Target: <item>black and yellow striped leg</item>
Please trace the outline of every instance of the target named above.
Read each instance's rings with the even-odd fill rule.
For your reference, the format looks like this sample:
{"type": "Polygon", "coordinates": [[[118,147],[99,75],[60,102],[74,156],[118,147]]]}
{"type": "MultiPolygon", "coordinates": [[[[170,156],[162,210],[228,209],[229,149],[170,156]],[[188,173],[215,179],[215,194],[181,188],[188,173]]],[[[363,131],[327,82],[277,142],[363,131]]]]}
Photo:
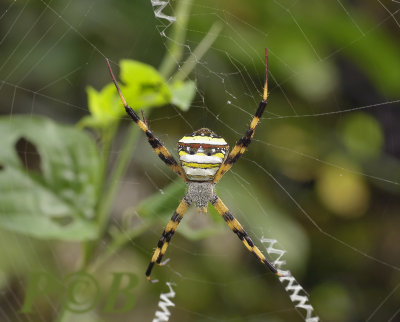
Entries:
{"type": "Polygon", "coordinates": [[[146,134],[148,141],[157,154],[161,160],[177,174],[182,179],[186,182],[186,177],[184,171],[180,165],[176,161],[171,154],[158,138],[152,133],[146,123],[142,121],[138,115],[127,103],[119,87],[115,77],[113,73],[108,59],[106,59],[107,64],[113,81],[123,104],[127,113],[132,119],[140,128],[146,134]]]}
{"type": "Polygon", "coordinates": [[[255,255],[266,267],[279,277],[283,275],[274,267],[272,263],[270,263],[253,242],[241,225],[234,217],[226,206],[218,196],[215,196],[211,203],[219,213],[224,219],[230,228],[239,238],[243,243],[247,249],[255,255]]]}
{"type": "Polygon", "coordinates": [[[250,124],[249,128],[243,137],[239,139],[234,147],[217,172],[214,178],[213,183],[217,183],[222,177],[233,165],[244,153],[251,142],[253,138],[256,128],[264,112],[266,105],[267,105],[268,89],[267,75],[268,71],[268,62],[267,49],[266,52],[266,63],[265,80],[263,93],[263,97],[255,114],[250,124]]]}
{"type": "Polygon", "coordinates": [[[169,243],[173,235],[176,230],[178,225],[189,207],[191,203],[186,198],[183,198],[178,207],[171,218],[169,222],[164,230],[160,239],[158,242],[157,247],[153,255],[150,263],[146,271],[146,278],[150,281],[151,272],[155,263],[160,264],[163,256],[165,253],[169,243]]]}

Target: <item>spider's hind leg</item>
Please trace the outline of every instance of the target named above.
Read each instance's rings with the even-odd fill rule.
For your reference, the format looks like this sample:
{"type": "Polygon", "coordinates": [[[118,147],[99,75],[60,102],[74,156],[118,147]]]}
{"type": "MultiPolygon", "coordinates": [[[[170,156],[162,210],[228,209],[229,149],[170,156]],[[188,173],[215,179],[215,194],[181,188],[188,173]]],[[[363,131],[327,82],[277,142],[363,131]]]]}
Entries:
{"type": "Polygon", "coordinates": [[[253,242],[242,226],[235,218],[230,212],[226,206],[218,196],[214,196],[216,197],[211,201],[212,204],[226,222],[230,228],[238,237],[242,241],[246,248],[256,256],[264,265],[268,267],[268,269],[278,276],[283,276],[267,259],[253,242]]]}
{"type": "Polygon", "coordinates": [[[157,247],[153,255],[150,263],[146,271],[146,276],[149,281],[151,280],[150,278],[151,272],[155,263],[162,265],[163,264],[161,261],[167,249],[169,243],[179,224],[191,203],[185,196],[182,200],[164,230],[161,237],[158,242],[157,247]]]}

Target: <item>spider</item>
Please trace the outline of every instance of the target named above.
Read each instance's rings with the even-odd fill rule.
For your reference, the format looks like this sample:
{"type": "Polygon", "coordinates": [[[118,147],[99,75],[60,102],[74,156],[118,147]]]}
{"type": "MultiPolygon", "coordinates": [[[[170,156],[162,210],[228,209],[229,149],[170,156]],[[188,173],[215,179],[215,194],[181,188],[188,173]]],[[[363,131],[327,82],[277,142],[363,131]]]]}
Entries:
{"type": "Polygon", "coordinates": [[[161,142],[150,130],[145,119],[141,120],[137,113],[128,105],[119,87],[108,60],[106,60],[111,77],[127,113],[146,135],[149,143],[163,162],[187,184],[187,191],[163,232],[152,257],[145,274],[148,280],[151,281],[150,276],[155,263],[160,265],[169,243],[185,213],[192,204],[206,212],[208,202],[212,204],[228,225],[231,230],[235,233],[249,251],[253,253],[268,269],[278,276],[283,276],[264,256],[240,224],[215,192],[214,187],[222,177],[244,153],[251,142],[256,128],[265,109],[267,103],[268,89],[267,85],[268,57],[266,49],[265,79],[262,99],[245,135],[239,139],[230,153],[228,144],[223,138],[207,128],[202,128],[184,137],[178,141],[178,151],[180,164],[178,164],[172,155],[161,142]]]}

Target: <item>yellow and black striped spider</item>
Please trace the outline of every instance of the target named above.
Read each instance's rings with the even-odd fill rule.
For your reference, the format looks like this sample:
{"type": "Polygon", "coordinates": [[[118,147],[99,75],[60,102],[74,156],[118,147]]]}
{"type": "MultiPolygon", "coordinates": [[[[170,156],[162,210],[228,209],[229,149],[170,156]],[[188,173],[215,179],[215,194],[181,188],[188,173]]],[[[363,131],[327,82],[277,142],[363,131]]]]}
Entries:
{"type": "Polygon", "coordinates": [[[120,90],[108,60],[107,62],[110,73],[119,95],[127,113],[146,135],[150,144],[163,162],[187,184],[187,191],[163,232],[146,272],[146,277],[150,281],[151,272],[155,263],[160,264],[170,241],[180,222],[191,204],[201,209],[205,209],[210,202],[226,222],[232,231],[236,234],[246,247],[252,253],[277,276],[281,276],[280,272],[272,265],[255,245],[241,225],[214,191],[214,187],[222,177],[243,154],[252,140],[255,130],[264,111],[267,103],[268,89],[267,84],[268,62],[266,50],[266,63],[265,80],[262,99],[245,135],[238,140],[232,151],[228,155],[229,147],[225,140],[207,128],[202,128],[184,137],[178,142],[179,164],[161,142],[150,130],[145,121],[142,121],[135,111],[127,104],[120,90]]]}

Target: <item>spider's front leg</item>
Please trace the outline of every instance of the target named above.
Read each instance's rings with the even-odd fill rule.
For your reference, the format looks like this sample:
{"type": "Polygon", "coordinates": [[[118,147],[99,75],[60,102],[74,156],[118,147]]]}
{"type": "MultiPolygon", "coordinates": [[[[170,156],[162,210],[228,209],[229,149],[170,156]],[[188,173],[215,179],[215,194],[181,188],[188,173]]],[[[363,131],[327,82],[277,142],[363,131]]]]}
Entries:
{"type": "Polygon", "coordinates": [[[218,196],[215,196],[211,201],[212,204],[218,212],[223,218],[226,222],[230,228],[238,237],[243,243],[247,249],[251,252],[266,266],[275,274],[278,276],[282,276],[282,274],[274,267],[272,263],[270,263],[253,242],[242,226],[235,218],[230,212],[226,206],[218,196]]]}
{"type": "Polygon", "coordinates": [[[161,160],[185,182],[187,181],[184,171],[171,154],[158,138],[152,133],[146,123],[142,121],[138,115],[127,103],[119,87],[115,77],[113,73],[108,59],[106,59],[107,64],[113,81],[119,95],[127,113],[146,135],[149,143],[155,151],[161,160]]]}
{"type": "Polygon", "coordinates": [[[178,226],[184,215],[188,209],[191,203],[186,196],[184,197],[178,206],[176,210],[165,228],[159,241],[156,249],[153,255],[148,267],[146,271],[146,276],[149,281],[151,281],[150,277],[153,267],[155,263],[160,264],[163,256],[165,253],[169,243],[178,226]]]}
{"type": "Polygon", "coordinates": [[[219,169],[214,178],[213,183],[217,183],[222,177],[233,165],[244,153],[251,142],[253,138],[256,128],[263,114],[267,104],[268,90],[267,73],[268,75],[268,61],[267,48],[266,50],[266,61],[265,80],[263,92],[263,96],[258,108],[250,124],[249,128],[243,137],[239,139],[234,147],[219,169]]]}

